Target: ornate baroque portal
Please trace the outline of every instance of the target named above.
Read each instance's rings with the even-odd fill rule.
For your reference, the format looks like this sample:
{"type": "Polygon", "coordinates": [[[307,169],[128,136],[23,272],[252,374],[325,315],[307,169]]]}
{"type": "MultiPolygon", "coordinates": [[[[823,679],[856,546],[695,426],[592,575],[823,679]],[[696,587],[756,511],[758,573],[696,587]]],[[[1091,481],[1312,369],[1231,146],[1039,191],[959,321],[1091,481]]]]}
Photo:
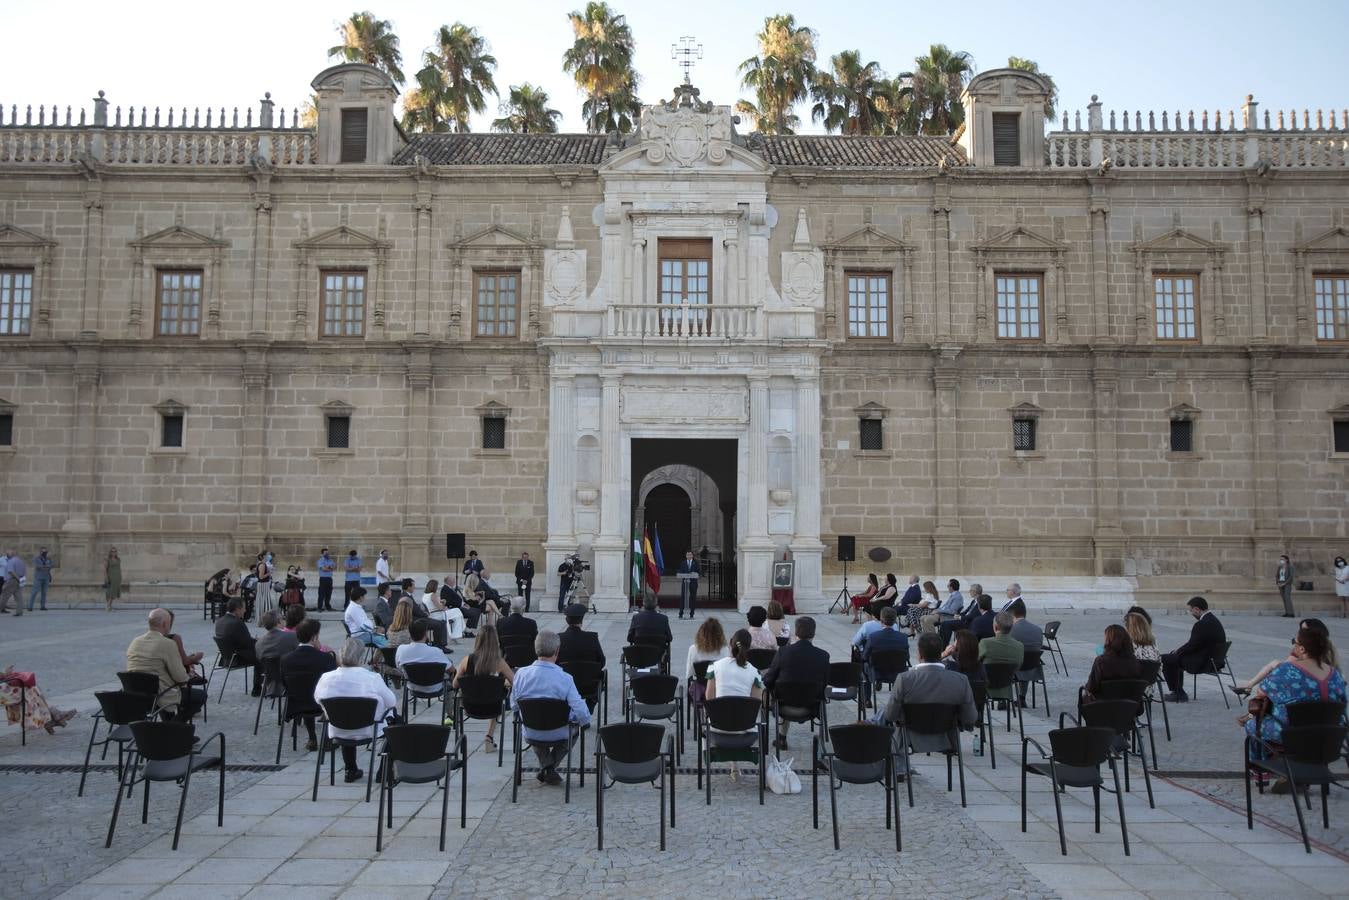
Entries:
{"type": "MultiPolygon", "coordinates": [[[[816,315],[823,305],[823,258],[800,217],[782,269],[792,275],[785,298],[768,278],[768,246],[779,213],[766,203],[769,170],[761,158],[733,144],[731,108],[700,102],[696,88],[683,84],[672,99],[644,110],[639,143],[614,155],[599,170],[604,200],[592,213],[601,231],[602,258],[593,284],[588,277],[586,253],[574,245],[570,210],[564,210],[553,249],[544,251],[545,304],[552,311],[552,335],[545,339],[550,362],[548,567],[554,572],[563,555],[579,548],[594,559],[594,600],[600,610],[623,610],[627,604],[633,524],[632,443],[634,439],[730,439],[737,440],[735,550],[740,605],[768,601],[773,554],[789,548],[797,562],[797,597],[813,601],[821,596],[819,357],[827,345],[816,338],[816,315]],[[662,258],[662,242],[704,246],[695,267],[662,258]]],[[[697,468],[696,454],[681,462],[697,468]]]]}

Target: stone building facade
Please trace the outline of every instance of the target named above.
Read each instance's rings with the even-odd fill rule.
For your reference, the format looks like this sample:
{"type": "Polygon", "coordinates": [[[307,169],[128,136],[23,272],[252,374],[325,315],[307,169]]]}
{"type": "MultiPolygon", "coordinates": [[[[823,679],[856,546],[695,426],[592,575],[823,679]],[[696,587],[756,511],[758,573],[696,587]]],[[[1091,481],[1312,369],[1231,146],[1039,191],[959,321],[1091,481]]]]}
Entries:
{"type": "Polygon", "coordinates": [[[502,570],[523,549],[555,565],[576,548],[593,560],[596,606],[624,607],[633,532],[655,487],[683,490],[696,510],[674,541],[734,562],[740,604],[767,600],[772,561],[792,555],[800,607],[822,609],[839,589],[838,536],[856,535],[860,566],[965,579],[983,573],[1033,576],[1126,596],[1154,579],[1187,576],[1262,584],[1280,551],[1312,570],[1349,546],[1349,122],[1263,114],[1253,101],[1224,116],[1106,115],[1094,101],[1082,126],[1045,133],[1045,83],[1029,73],[993,69],[974,78],[965,95],[968,126],[958,137],[739,136],[729,107],[706,103],[687,85],[643,113],[640,133],[624,140],[588,135],[402,135],[393,124],[394,86],[374,68],[346,63],[317,76],[318,129],[290,128],[266,98],[257,117],[164,121],[96,99],[91,120],[10,114],[0,128],[0,533],[17,548],[55,547],[64,584],[94,583],[106,548],[118,546],[131,579],[191,578],[250,557],[260,545],[308,566],[319,546],[392,549],[405,570],[438,573],[447,532],[458,532],[502,570]]]}

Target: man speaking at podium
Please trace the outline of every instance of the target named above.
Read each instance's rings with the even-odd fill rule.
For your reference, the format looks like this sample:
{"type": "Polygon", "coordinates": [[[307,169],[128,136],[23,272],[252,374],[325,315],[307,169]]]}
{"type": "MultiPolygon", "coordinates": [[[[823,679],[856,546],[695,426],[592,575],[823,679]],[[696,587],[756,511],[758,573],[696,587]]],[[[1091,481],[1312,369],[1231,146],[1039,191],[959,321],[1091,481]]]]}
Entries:
{"type": "Polygon", "coordinates": [[[683,618],[686,606],[690,619],[692,619],[695,607],[700,571],[692,550],[686,551],[685,558],[677,569],[677,573],[681,586],[681,601],[679,619],[683,618]]]}

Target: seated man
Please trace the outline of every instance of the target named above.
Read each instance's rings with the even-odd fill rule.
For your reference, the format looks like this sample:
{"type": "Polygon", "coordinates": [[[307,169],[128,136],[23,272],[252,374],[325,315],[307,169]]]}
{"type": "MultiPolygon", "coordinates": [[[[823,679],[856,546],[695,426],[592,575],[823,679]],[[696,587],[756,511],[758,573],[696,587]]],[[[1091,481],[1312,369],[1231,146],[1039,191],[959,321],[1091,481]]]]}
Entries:
{"type": "Polygon", "coordinates": [[[960,581],[951,578],[948,582],[948,596],[934,614],[923,616],[920,623],[923,631],[935,631],[941,622],[953,620],[958,616],[965,605],[964,595],[960,591],[960,581]]]}
{"type": "Polygon", "coordinates": [[[245,663],[253,667],[253,696],[260,695],[261,671],[257,664],[258,660],[255,641],[243,619],[246,603],[241,597],[229,598],[226,607],[226,613],[216,621],[214,634],[219,646],[226,657],[222,662],[227,662],[229,654],[233,654],[235,664],[245,663]]]}
{"type": "Polygon", "coordinates": [[[884,625],[882,621],[886,609],[893,609],[893,607],[881,606],[867,604],[860,607],[860,611],[865,617],[853,637],[851,643],[859,656],[865,651],[869,637],[876,632],[891,626],[898,634],[897,613],[894,619],[896,624],[889,626],[884,625]]]}
{"type": "MultiPolygon", "coordinates": [[[[949,619],[944,619],[937,625],[937,630],[945,645],[949,645],[955,632],[962,629],[968,629],[979,614],[979,598],[983,593],[982,586],[977,583],[971,583],[967,603],[955,616],[949,619]]],[[[992,600],[990,596],[990,609],[992,600]]]]}
{"type": "MultiPolygon", "coordinates": [[[[1023,600],[1019,599],[1011,604],[1007,611],[1013,615],[1013,625],[1010,632],[1011,636],[1021,642],[1025,651],[1043,651],[1043,630],[1038,626],[1028,621],[1026,617],[1027,611],[1023,600]]],[[[1042,666],[1033,670],[1017,673],[1019,703],[1024,709],[1028,681],[1035,679],[1043,679],[1042,666]]]]}
{"type": "Polygon", "coordinates": [[[393,610],[399,598],[392,583],[384,582],[377,586],[377,596],[371,617],[377,627],[386,632],[393,619],[393,610]]]}
{"type": "Polygon", "coordinates": [[[152,673],[157,676],[161,693],[159,704],[162,710],[172,713],[177,721],[189,721],[205,703],[206,696],[204,687],[188,686],[189,674],[183,664],[181,650],[168,634],[172,617],[167,610],[156,608],[148,614],[148,631],[131,641],[126,654],[127,671],[152,673]]]}
{"type": "Polygon", "coordinates": [[[1196,673],[1207,670],[1210,662],[1223,659],[1226,647],[1225,629],[1215,615],[1209,611],[1206,599],[1197,595],[1187,602],[1187,610],[1196,620],[1187,641],[1174,651],[1162,655],[1162,673],[1171,692],[1164,699],[1168,702],[1187,702],[1189,698],[1184,688],[1183,672],[1196,673]]]}
{"type": "Polygon", "coordinates": [[[993,599],[989,594],[980,594],[977,600],[978,608],[978,614],[970,623],[968,628],[976,639],[981,640],[994,636],[994,618],[996,614],[992,611],[993,599]]]}
{"type": "Polygon", "coordinates": [[[597,663],[603,668],[607,661],[597,633],[585,631],[581,628],[587,607],[579,604],[570,604],[565,611],[565,620],[568,627],[559,635],[560,647],[558,660],[559,664],[570,661],[597,663]]]}
{"type": "Polygon", "coordinates": [[[910,575],[908,581],[908,585],[905,592],[897,603],[899,615],[906,616],[910,606],[920,602],[922,598],[922,591],[920,585],[920,578],[916,575],[910,575]]]}
{"type": "MultiPolygon", "coordinates": [[[[817,683],[821,685],[821,696],[827,684],[829,672],[829,652],[814,646],[813,641],[816,631],[816,623],[811,616],[799,616],[794,622],[794,633],[797,639],[778,650],[769,668],[763,673],[762,680],[765,686],[771,690],[776,683],[817,683]]],[[[773,745],[780,750],[787,750],[787,731],[790,723],[784,721],[781,726],[781,732],[773,745]]]]}
{"type": "Polygon", "coordinates": [[[643,599],[643,608],[632,617],[627,637],[628,644],[634,643],[638,633],[652,640],[660,639],[668,646],[672,640],[672,634],[667,616],[657,611],[657,597],[648,593],[643,599]]]}
{"type": "MultiPolygon", "coordinates": [[[[281,669],[283,680],[286,676],[305,674],[320,676],[337,668],[337,661],[333,654],[322,649],[319,637],[321,622],[317,619],[305,618],[296,625],[295,634],[298,644],[296,648],[281,658],[281,669]]],[[[307,751],[317,751],[317,739],[314,716],[303,716],[302,720],[308,734],[307,751]]]]}
{"type": "Polygon", "coordinates": [[[367,646],[382,647],[387,646],[387,640],[383,633],[383,628],[377,628],[364,609],[363,604],[366,593],[365,589],[359,585],[350,589],[350,601],[344,609],[344,622],[352,637],[359,637],[367,646]]]}
{"type": "MultiPolygon", "coordinates": [[[[414,581],[410,578],[404,578],[398,586],[399,590],[395,592],[395,605],[403,600],[407,600],[411,608],[413,620],[425,621],[432,636],[432,640],[437,646],[444,647],[448,645],[449,629],[442,611],[435,608],[428,609],[421,598],[413,598],[414,581]]],[[[437,598],[432,593],[430,602],[434,604],[437,598]]]]}
{"type": "MultiPolygon", "coordinates": [[[[537,661],[516,671],[511,692],[511,708],[518,710],[518,700],[545,698],[566,700],[570,708],[570,721],[583,727],[591,722],[590,713],[571,676],[556,664],[560,644],[557,634],[549,630],[540,631],[535,640],[535,650],[537,661]]],[[[547,731],[538,731],[526,727],[523,731],[524,738],[532,743],[540,764],[539,781],[545,784],[555,785],[562,782],[555,768],[566,758],[570,745],[570,732],[566,727],[547,731]]]]}
{"type": "MultiPolygon", "coordinates": [[[[338,668],[321,676],[315,690],[316,702],[336,698],[369,698],[377,700],[373,737],[378,738],[382,733],[385,721],[397,708],[397,699],[379,675],[364,666],[366,655],[366,646],[360,638],[353,636],[344,642],[338,655],[338,668]]],[[[366,774],[357,766],[357,747],[344,745],[341,749],[346,772],[344,781],[351,783],[360,780],[366,774]]],[[[329,724],[329,737],[356,739],[372,737],[372,728],[350,730],[337,728],[329,724]]],[[[359,606],[358,600],[354,596],[350,608],[359,606]]]]}
{"type": "Polygon", "coordinates": [[[478,594],[482,595],[484,602],[489,602],[495,604],[499,611],[504,612],[508,607],[507,601],[503,599],[498,591],[489,582],[490,572],[484,567],[477,575],[477,584],[475,589],[478,594]]]}
{"type": "MultiPolygon", "coordinates": [[[[281,658],[298,647],[299,642],[294,633],[280,628],[279,617],[276,610],[268,610],[261,615],[259,622],[265,632],[256,640],[255,647],[259,659],[270,657],[281,658]]],[[[297,609],[302,616],[304,611],[301,606],[293,604],[286,609],[297,609]]]]}
{"type": "Polygon", "coordinates": [[[497,627],[499,637],[503,639],[509,636],[523,636],[532,640],[538,635],[539,631],[536,621],[523,615],[524,607],[524,597],[513,597],[510,605],[511,613],[500,621],[497,627]]]}
{"type": "MultiPolygon", "coordinates": [[[[459,588],[458,581],[458,576],[451,574],[445,577],[439,592],[440,599],[443,605],[448,608],[453,606],[461,611],[466,629],[477,629],[482,612],[481,608],[473,605],[459,588]]],[[[462,637],[471,637],[475,636],[472,632],[466,630],[462,637]]]]}
{"type": "MultiPolygon", "coordinates": [[[[1024,659],[1024,645],[1010,634],[1015,620],[1010,612],[1000,612],[994,615],[994,636],[980,640],[977,659],[984,664],[1010,664],[1019,669],[1024,659]]],[[[1011,686],[1005,689],[989,688],[989,696],[1001,700],[1012,700],[1011,686]]]]}
{"type": "MultiPolygon", "coordinates": [[[[394,661],[401,672],[408,663],[439,663],[447,666],[447,671],[452,668],[452,660],[446,652],[431,644],[429,640],[431,633],[426,619],[412,621],[409,626],[410,641],[398,647],[394,661]]],[[[410,684],[427,691],[438,689],[441,685],[431,684],[421,684],[408,680],[410,684]]]]}
{"type": "Polygon", "coordinates": [[[880,651],[899,650],[907,654],[909,647],[908,638],[898,627],[898,613],[894,607],[883,607],[880,611],[880,626],[867,637],[862,648],[862,655],[869,683],[876,683],[878,674],[872,663],[872,655],[880,651]]]}
{"type": "MultiPolygon", "coordinates": [[[[919,662],[915,667],[900,676],[885,710],[873,720],[879,724],[902,725],[904,721],[904,704],[939,704],[959,707],[958,720],[961,730],[971,730],[977,722],[977,712],[969,679],[961,673],[946,668],[940,660],[944,646],[937,634],[926,632],[919,636],[917,643],[919,662]]],[[[929,746],[934,750],[946,749],[944,739],[938,744],[920,739],[910,739],[914,749],[920,751],[929,746]]]]}

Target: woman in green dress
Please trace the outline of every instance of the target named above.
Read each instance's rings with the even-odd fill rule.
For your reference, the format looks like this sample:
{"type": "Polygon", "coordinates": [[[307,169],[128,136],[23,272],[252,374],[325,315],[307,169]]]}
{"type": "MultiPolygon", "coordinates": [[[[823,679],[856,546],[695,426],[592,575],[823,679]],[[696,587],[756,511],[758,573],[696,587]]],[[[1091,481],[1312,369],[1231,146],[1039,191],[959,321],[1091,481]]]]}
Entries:
{"type": "Polygon", "coordinates": [[[110,548],[105,563],[105,572],[104,585],[106,610],[111,612],[115,600],[121,596],[122,581],[121,562],[116,548],[110,548]]]}

